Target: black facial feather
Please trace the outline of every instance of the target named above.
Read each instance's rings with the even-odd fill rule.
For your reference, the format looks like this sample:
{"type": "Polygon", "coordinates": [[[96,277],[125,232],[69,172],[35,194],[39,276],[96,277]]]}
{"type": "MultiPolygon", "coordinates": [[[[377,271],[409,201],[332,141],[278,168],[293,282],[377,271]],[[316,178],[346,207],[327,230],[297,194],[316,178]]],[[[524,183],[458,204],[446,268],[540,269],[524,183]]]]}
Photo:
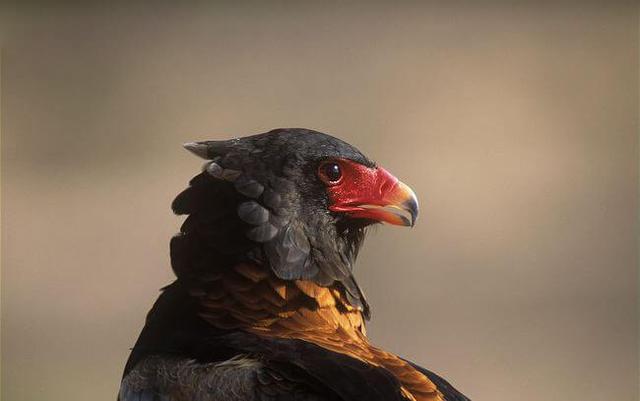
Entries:
{"type": "Polygon", "coordinates": [[[243,202],[238,206],[238,216],[244,221],[249,224],[258,226],[263,225],[269,221],[269,211],[265,207],[261,206],[258,202],[254,201],[249,201],[243,202]]]}
{"type": "Polygon", "coordinates": [[[352,267],[363,239],[365,229],[369,222],[352,219],[330,213],[326,188],[317,176],[316,171],[321,162],[329,158],[345,158],[372,168],[376,165],[354,147],[334,137],[308,129],[278,129],[262,134],[222,141],[209,141],[187,144],[187,149],[208,160],[203,172],[192,180],[189,187],[174,200],[173,209],[176,213],[189,215],[181,229],[181,233],[172,240],[171,249],[172,263],[177,275],[198,275],[210,269],[248,259],[267,264],[278,277],[285,280],[304,279],[326,286],[337,282],[342,286],[350,302],[368,315],[368,306],[352,274],[352,267]]]}
{"type": "Polygon", "coordinates": [[[246,196],[250,198],[258,198],[264,191],[264,186],[255,180],[247,177],[248,176],[241,176],[234,181],[234,185],[237,191],[246,196]]]}

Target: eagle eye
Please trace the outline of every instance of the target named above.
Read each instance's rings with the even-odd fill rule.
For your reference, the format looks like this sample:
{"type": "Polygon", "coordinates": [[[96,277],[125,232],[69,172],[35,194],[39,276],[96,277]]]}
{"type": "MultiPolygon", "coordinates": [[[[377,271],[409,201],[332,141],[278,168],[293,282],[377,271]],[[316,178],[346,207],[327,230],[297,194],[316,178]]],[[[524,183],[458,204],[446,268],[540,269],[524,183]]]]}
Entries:
{"type": "Polygon", "coordinates": [[[339,164],[335,162],[325,162],[319,167],[318,174],[322,181],[329,185],[335,185],[339,183],[342,178],[342,172],[339,164]]]}

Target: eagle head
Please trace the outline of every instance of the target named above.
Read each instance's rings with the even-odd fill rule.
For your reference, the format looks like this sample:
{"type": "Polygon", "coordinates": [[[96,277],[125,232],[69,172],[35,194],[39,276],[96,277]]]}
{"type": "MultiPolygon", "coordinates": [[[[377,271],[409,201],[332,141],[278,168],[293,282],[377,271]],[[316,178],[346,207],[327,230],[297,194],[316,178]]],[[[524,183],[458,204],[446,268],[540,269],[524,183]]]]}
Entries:
{"type": "Polygon", "coordinates": [[[288,128],[230,140],[193,142],[185,144],[185,148],[207,161],[202,171],[172,203],[176,214],[189,214],[179,233],[171,242],[172,265],[179,277],[186,274],[205,274],[213,267],[250,260],[267,266],[282,280],[310,280],[325,286],[337,283],[344,287],[349,298],[355,306],[367,310],[366,302],[352,275],[352,268],[367,227],[374,223],[413,226],[418,214],[418,202],[412,190],[384,169],[378,166],[353,146],[329,135],[308,129],[288,128]]]}

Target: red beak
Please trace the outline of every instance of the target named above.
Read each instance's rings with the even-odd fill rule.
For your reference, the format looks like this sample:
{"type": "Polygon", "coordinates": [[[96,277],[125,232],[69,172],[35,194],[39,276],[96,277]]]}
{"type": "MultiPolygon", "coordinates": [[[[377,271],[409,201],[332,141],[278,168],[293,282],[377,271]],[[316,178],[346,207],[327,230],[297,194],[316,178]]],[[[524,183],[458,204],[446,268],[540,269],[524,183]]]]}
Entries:
{"type": "Polygon", "coordinates": [[[410,188],[381,167],[361,172],[359,179],[351,185],[330,191],[333,199],[333,204],[328,208],[332,211],[346,213],[351,217],[369,219],[401,226],[413,226],[417,218],[419,208],[416,196],[410,188]]]}

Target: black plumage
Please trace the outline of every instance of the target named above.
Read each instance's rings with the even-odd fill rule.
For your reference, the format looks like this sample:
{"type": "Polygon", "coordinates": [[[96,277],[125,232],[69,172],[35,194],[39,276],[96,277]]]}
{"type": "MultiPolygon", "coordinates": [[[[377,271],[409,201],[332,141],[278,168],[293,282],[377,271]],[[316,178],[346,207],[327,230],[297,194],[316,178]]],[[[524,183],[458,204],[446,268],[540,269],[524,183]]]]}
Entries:
{"type": "MultiPolygon", "coordinates": [[[[246,241],[236,234],[243,222],[249,224],[244,229],[244,237],[262,244],[271,267],[278,277],[285,279],[311,279],[324,286],[338,281],[346,288],[356,305],[364,310],[368,310],[368,306],[352,275],[352,267],[363,235],[353,235],[353,231],[363,232],[364,228],[356,225],[341,229],[340,217],[329,213],[323,187],[319,184],[302,179],[317,167],[318,162],[328,157],[344,157],[368,166],[376,165],[350,145],[330,136],[305,129],[280,129],[265,134],[224,141],[208,141],[190,145],[190,150],[202,157],[216,160],[206,165],[205,172],[192,180],[189,187],[178,196],[173,204],[173,211],[179,214],[190,214],[188,219],[200,221],[197,231],[184,226],[176,242],[188,242],[205,232],[216,222],[214,235],[208,237],[211,246],[223,249],[235,248],[246,241]],[[235,205],[247,205],[238,209],[240,222],[234,221],[234,216],[224,221],[218,216],[227,204],[235,205]],[[271,210],[270,220],[261,221],[266,215],[257,206],[271,210]],[[242,202],[242,198],[254,199],[258,189],[262,189],[260,196],[251,203],[242,202]],[[213,175],[210,166],[216,166],[213,175]],[[233,174],[224,174],[231,169],[233,174]],[[254,191],[247,196],[247,190],[254,191]]],[[[182,260],[172,258],[172,263],[182,264],[182,260]]]]}
{"type": "Polygon", "coordinates": [[[351,145],[325,134],[305,129],[279,129],[263,134],[224,141],[207,141],[185,145],[190,151],[208,160],[203,169],[175,199],[172,205],[174,213],[188,216],[170,244],[171,263],[178,280],[165,288],[152,309],[126,366],[119,401],[148,400],[170,401],[199,400],[414,400],[468,400],[437,375],[368,345],[362,319],[370,317],[369,307],[353,273],[353,265],[368,226],[376,221],[332,212],[325,185],[315,175],[321,162],[335,158],[348,160],[371,170],[377,166],[351,145]],[[324,322],[328,313],[335,315],[339,338],[346,334],[343,352],[341,342],[320,334],[314,337],[314,325],[324,322]]]}

